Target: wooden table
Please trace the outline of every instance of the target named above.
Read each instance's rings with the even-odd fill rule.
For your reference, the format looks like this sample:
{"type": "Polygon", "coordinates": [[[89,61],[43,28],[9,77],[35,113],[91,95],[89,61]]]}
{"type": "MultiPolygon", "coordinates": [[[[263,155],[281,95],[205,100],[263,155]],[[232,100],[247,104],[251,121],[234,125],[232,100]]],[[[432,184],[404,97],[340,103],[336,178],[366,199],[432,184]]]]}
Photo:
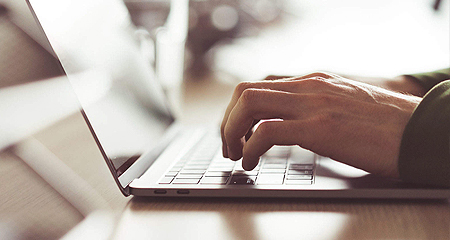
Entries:
{"type": "Polygon", "coordinates": [[[448,239],[450,235],[450,209],[448,201],[432,201],[354,200],[270,199],[166,199],[134,198],[127,207],[120,220],[116,235],[117,239],[147,238],[152,239],[448,239]]]}

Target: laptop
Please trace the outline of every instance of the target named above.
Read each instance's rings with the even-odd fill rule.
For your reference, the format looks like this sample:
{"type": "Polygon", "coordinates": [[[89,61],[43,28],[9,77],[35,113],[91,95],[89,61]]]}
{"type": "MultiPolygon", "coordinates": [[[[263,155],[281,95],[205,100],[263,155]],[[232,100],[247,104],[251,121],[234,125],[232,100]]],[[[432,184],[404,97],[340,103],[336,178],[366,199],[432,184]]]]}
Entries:
{"type": "MultiPolygon", "coordinates": [[[[259,165],[253,171],[243,171],[240,161],[235,162],[222,157],[220,136],[218,124],[212,127],[188,127],[179,122],[173,113],[173,109],[160,83],[166,79],[158,79],[155,73],[155,59],[148,56],[158,40],[142,39],[137,28],[133,25],[125,5],[119,0],[80,0],[76,1],[40,0],[28,0],[30,8],[58,58],[62,69],[69,78],[82,106],[82,114],[121,192],[125,195],[160,197],[231,197],[320,198],[450,198],[450,189],[409,184],[396,180],[382,178],[318,155],[296,146],[275,146],[261,158],[259,165]]],[[[155,54],[169,54],[157,50],[155,54]]]]}

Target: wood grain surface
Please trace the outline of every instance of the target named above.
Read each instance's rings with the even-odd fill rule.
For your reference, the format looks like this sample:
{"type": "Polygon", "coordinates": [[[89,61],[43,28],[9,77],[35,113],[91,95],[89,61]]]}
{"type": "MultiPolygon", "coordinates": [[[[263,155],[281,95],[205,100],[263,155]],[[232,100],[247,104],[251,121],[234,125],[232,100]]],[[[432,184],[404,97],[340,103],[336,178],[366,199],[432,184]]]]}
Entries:
{"type": "Polygon", "coordinates": [[[125,239],[129,237],[148,237],[154,239],[448,239],[450,232],[450,209],[448,201],[368,200],[361,200],[355,199],[347,200],[257,199],[164,199],[134,198],[126,209],[118,226],[117,239],[125,239]]]}

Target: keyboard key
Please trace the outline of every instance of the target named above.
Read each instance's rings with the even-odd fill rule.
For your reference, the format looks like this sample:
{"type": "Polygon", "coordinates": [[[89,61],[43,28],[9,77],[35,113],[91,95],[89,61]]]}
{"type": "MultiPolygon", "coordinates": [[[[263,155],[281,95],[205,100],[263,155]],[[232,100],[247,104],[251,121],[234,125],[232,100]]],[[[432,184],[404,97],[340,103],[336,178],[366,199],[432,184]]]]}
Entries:
{"type": "Polygon", "coordinates": [[[173,178],[174,177],[163,177],[159,182],[159,184],[170,184],[172,182],[173,178]]]}
{"type": "Polygon", "coordinates": [[[200,184],[204,184],[219,185],[223,185],[227,183],[228,177],[205,177],[201,179],[200,184]]]}
{"type": "Polygon", "coordinates": [[[234,162],[227,158],[223,158],[221,153],[220,155],[216,155],[213,159],[212,162],[217,163],[234,163],[234,162]]]}
{"type": "Polygon", "coordinates": [[[262,173],[278,173],[282,174],[280,173],[285,173],[286,170],[284,169],[263,169],[259,171],[262,173]]]}
{"type": "Polygon", "coordinates": [[[188,165],[184,167],[183,166],[183,170],[206,170],[208,167],[208,165],[188,165]]]}
{"type": "Polygon", "coordinates": [[[182,174],[188,174],[203,175],[206,171],[204,170],[183,170],[179,173],[182,174]]]}
{"type": "Polygon", "coordinates": [[[286,157],[290,154],[292,147],[286,146],[274,146],[264,154],[264,156],[269,157],[286,157]]]}
{"type": "Polygon", "coordinates": [[[176,176],[178,172],[172,172],[170,171],[166,173],[165,176],[168,177],[172,177],[176,176]]]}
{"type": "Polygon", "coordinates": [[[258,176],[257,183],[259,185],[282,185],[283,183],[284,178],[284,174],[262,174],[258,176]]]}
{"type": "Polygon", "coordinates": [[[312,180],[312,175],[288,175],[287,178],[289,180],[312,180]]]}
{"type": "Polygon", "coordinates": [[[294,164],[290,164],[289,169],[292,170],[312,170],[313,168],[313,164],[300,164],[296,163],[294,164]]]}
{"type": "Polygon", "coordinates": [[[284,166],[287,162],[287,158],[285,157],[281,158],[277,157],[265,157],[267,158],[263,158],[263,162],[266,164],[284,164],[284,166]]]}
{"type": "Polygon", "coordinates": [[[310,164],[314,163],[315,155],[314,153],[308,150],[301,148],[297,147],[299,148],[293,148],[292,150],[290,159],[291,163],[295,163],[293,162],[300,163],[310,163],[310,164]]]}
{"type": "Polygon", "coordinates": [[[312,175],[313,172],[310,170],[288,170],[288,175],[312,175]]]}
{"type": "Polygon", "coordinates": [[[253,172],[257,171],[255,172],[259,171],[260,167],[258,166],[257,166],[253,169],[250,171],[247,171],[242,168],[242,166],[236,166],[236,169],[235,167],[234,172],[251,172],[251,171],[253,172]]]}
{"type": "Polygon", "coordinates": [[[254,176],[233,176],[230,182],[230,184],[237,185],[254,185],[255,183],[256,177],[254,176]]]}
{"type": "Polygon", "coordinates": [[[187,174],[179,174],[175,177],[178,179],[200,179],[203,175],[187,174]]]}
{"type": "Polygon", "coordinates": [[[210,168],[233,168],[235,164],[233,163],[229,164],[231,163],[211,163],[210,168]]]}
{"type": "Polygon", "coordinates": [[[310,180],[285,180],[285,184],[288,185],[311,185],[312,183],[312,181],[310,180]]]}
{"type": "Polygon", "coordinates": [[[233,169],[233,167],[223,168],[225,167],[219,168],[213,168],[211,167],[207,170],[210,172],[231,172],[233,169]]]}
{"type": "Polygon", "coordinates": [[[189,159],[192,161],[210,161],[208,162],[212,161],[213,156],[214,158],[213,154],[209,153],[198,153],[194,155],[192,155],[189,159]]]}
{"type": "Polygon", "coordinates": [[[231,171],[208,171],[205,175],[205,177],[225,177],[225,176],[227,177],[231,175],[231,171]]]}
{"type": "Polygon", "coordinates": [[[196,184],[198,183],[200,179],[179,179],[177,178],[173,180],[172,183],[173,184],[196,184]]]}
{"type": "Polygon", "coordinates": [[[238,171],[234,171],[232,175],[235,176],[256,176],[258,175],[258,171],[246,171],[236,170],[238,171]]]}
{"type": "Polygon", "coordinates": [[[206,160],[192,160],[188,162],[187,161],[186,165],[208,165],[212,162],[210,160],[204,161],[206,160]]]}
{"type": "Polygon", "coordinates": [[[265,169],[285,169],[286,167],[286,163],[282,164],[269,164],[265,163],[262,168],[265,169]]]}

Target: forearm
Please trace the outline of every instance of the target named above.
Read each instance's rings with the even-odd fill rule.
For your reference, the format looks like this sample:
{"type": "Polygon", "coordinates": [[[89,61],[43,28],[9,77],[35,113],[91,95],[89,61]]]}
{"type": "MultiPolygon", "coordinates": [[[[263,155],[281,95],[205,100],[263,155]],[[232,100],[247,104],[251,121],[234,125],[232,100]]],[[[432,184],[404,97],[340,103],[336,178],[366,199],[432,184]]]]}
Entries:
{"type": "Polygon", "coordinates": [[[367,83],[385,88],[390,90],[422,97],[434,86],[443,81],[450,79],[450,68],[430,72],[413,74],[400,75],[394,78],[365,77],[355,76],[346,76],[347,78],[367,83]]]}

